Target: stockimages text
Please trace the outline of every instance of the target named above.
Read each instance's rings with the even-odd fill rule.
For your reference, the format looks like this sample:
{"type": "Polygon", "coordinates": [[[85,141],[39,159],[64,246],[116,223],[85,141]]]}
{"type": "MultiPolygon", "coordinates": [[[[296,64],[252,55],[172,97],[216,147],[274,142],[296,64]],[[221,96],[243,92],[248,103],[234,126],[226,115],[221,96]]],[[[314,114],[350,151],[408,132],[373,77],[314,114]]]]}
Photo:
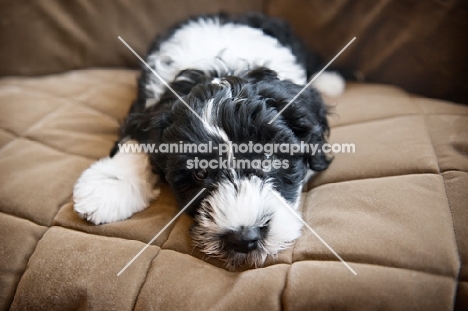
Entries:
{"type": "Polygon", "coordinates": [[[355,146],[353,143],[331,144],[327,143],[319,144],[312,144],[303,142],[297,143],[269,143],[265,144],[255,143],[251,141],[244,143],[239,143],[229,142],[221,143],[209,141],[205,143],[189,143],[181,141],[178,143],[162,143],[158,144],[130,143],[122,143],[118,144],[119,152],[126,153],[147,153],[176,154],[195,155],[191,158],[186,160],[186,169],[260,169],[266,172],[279,169],[289,169],[289,163],[288,157],[293,156],[309,154],[313,155],[322,153],[326,154],[349,153],[355,153],[355,146]],[[203,156],[199,157],[197,155],[217,155],[216,158],[205,159],[203,156]],[[280,159],[274,155],[283,155],[280,159]],[[248,157],[242,155],[258,155],[248,157]],[[237,159],[234,155],[238,155],[237,159]]]}

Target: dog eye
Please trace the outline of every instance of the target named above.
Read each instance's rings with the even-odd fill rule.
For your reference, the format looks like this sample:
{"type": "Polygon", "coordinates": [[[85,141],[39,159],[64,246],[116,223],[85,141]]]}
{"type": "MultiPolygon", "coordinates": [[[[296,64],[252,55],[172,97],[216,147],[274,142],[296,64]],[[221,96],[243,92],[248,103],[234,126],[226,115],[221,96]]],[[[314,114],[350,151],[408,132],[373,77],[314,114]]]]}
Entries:
{"type": "Polygon", "coordinates": [[[207,178],[208,174],[208,172],[204,169],[200,169],[202,170],[194,171],[193,174],[194,178],[197,180],[201,181],[207,178]]]}

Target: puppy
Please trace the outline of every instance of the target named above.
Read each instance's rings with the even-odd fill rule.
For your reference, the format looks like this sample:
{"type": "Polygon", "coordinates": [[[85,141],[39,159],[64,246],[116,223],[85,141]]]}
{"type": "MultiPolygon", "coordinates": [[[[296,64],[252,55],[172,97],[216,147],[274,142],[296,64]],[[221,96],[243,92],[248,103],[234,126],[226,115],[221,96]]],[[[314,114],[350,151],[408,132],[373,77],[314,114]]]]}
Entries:
{"type": "Polygon", "coordinates": [[[284,21],[254,13],[235,16],[220,14],[194,17],[176,26],[157,39],[150,49],[146,60],[149,65],[168,85],[163,82],[146,66],[139,80],[138,96],[121,128],[120,138],[108,157],[97,162],[84,172],[74,187],[74,209],[82,217],[95,224],[107,223],[122,220],[145,208],[158,195],[157,180],[164,180],[169,184],[182,208],[192,201],[186,211],[195,217],[190,233],[195,246],[208,255],[219,258],[231,266],[262,266],[268,256],[274,256],[289,245],[300,236],[302,223],[284,204],[297,212],[302,185],[308,170],[321,171],[328,167],[330,160],[324,153],[253,152],[250,147],[247,153],[234,146],[312,144],[321,146],[325,143],[329,129],[326,117],[327,111],[320,94],[337,95],[343,91],[345,81],[336,73],[324,72],[315,85],[300,92],[310,76],[320,70],[322,64],[317,56],[308,52],[284,21]],[[201,153],[192,151],[161,152],[162,146],[181,145],[188,143],[199,146],[208,144],[212,148],[201,153]],[[157,148],[152,152],[123,152],[123,147],[136,144],[146,144],[157,148]],[[261,163],[261,165],[238,165],[241,160],[243,164],[261,163]],[[203,189],[202,193],[192,200],[203,189]]]}

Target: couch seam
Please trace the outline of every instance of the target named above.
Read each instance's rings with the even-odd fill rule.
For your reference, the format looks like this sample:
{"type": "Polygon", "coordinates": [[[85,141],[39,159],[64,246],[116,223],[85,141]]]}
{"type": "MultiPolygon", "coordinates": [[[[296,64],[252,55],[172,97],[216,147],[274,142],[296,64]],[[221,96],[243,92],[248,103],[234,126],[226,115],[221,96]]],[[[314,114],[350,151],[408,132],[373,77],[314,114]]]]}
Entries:
{"type": "MultiPolygon", "coordinates": [[[[409,268],[393,266],[388,266],[374,263],[370,263],[353,261],[346,261],[349,263],[358,265],[376,267],[385,269],[385,268],[389,269],[404,270],[410,272],[415,272],[427,275],[436,277],[440,277],[448,279],[451,279],[456,285],[457,281],[453,278],[453,276],[426,271],[409,268]]],[[[293,263],[293,265],[298,263],[302,263],[313,262],[320,263],[324,262],[329,263],[336,263],[342,265],[341,261],[337,260],[301,260],[293,263]]],[[[343,273],[350,273],[347,269],[343,266],[343,273]]],[[[461,281],[464,282],[468,282],[468,281],[461,281]]]]}
{"type": "MultiPolygon", "coordinates": [[[[289,267],[285,277],[283,289],[280,296],[280,308],[281,310],[285,310],[285,299],[284,297],[285,293],[288,283],[289,274],[291,269],[294,262],[294,254],[298,241],[299,237],[294,243],[291,253],[291,264],[289,264],[289,267]]],[[[311,189],[304,192],[304,199],[301,203],[300,205],[301,215],[302,220],[303,218],[305,205],[308,200],[308,193],[313,190],[311,189]]],[[[299,195],[302,196],[303,192],[301,191],[299,195]]],[[[300,230],[304,230],[304,227],[303,229],[300,230]]]]}
{"type": "Polygon", "coordinates": [[[63,104],[54,109],[53,109],[44,115],[35,122],[30,125],[24,132],[19,135],[21,137],[25,136],[28,132],[39,124],[46,120],[52,115],[56,114],[65,108],[65,104],[63,104]]]}
{"type": "Polygon", "coordinates": [[[27,135],[29,131],[35,127],[41,122],[48,118],[52,115],[52,116],[63,110],[67,110],[66,109],[68,105],[72,106],[76,106],[73,102],[78,102],[80,107],[91,110],[94,112],[98,113],[107,117],[114,121],[118,121],[115,118],[108,114],[104,113],[103,112],[85,104],[84,103],[73,98],[62,97],[58,96],[54,97],[55,96],[51,96],[49,97],[45,96],[40,99],[48,100],[46,99],[55,99],[60,101],[61,100],[65,101],[64,103],[60,105],[57,109],[55,109],[33,124],[23,133],[23,135],[27,135]]]}
{"type": "Polygon", "coordinates": [[[20,138],[20,136],[19,136],[15,133],[4,128],[0,128],[3,131],[14,136],[13,139],[8,142],[0,148],[0,153],[3,150],[12,143],[20,138]]]}
{"type": "MultiPolygon", "coordinates": [[[[50,227],[50,226],[46,224],[42,224],[32,219],[20,216],[20,215],[10,213],[4,210],[0,210],[0,213],[14,217],[20,219],[26,220],[31,222],[39,226],[46,227],[50,227]]],[[[0,206],[4,206],[2,205],[0,205],[0,206]]]]}
{"type": "MultiPolygon", "coordinates": [[[[170,231],[168,233],[166,238],[161,244],[160,248],[163,249],[171,250],[164,247],[164,246],[169,240],[172,233],[174,229],[177,225],[177,224],[180,220],[180,216],[183,216],[181,215],[180,214],[170,227],[170,231]]],[[[178,211],[176,211],[176,213],[171,219],[176,215],[178,211]]]]}
{"type": "Polygon", "coordinates": [[[415,113],[411,113],[398,115],[384,117],[380,118],[365,120],[355,122],[339,124],[331,126],[330,125],[331,130],[340,128],[356,126],[363,124],[384,121],[394,119],[411,117],[420,116],[420,114],[416,112],[415,113]]]}
{"type": "MultiPolygon", "coordinates": [[[[62,78],[73,73],[77,73],[79,74],[85,72],[90,73],[97,72],[99,73],[105,71],[106,73],[115,71],[120,72],[124,71],[127,72],[131,72],[135,74],[135,77],[139,77],[138,76],[139,69],[130,69],[122,67],[113,68],[111,67],[91,67],[87,68],[82,68],[65,70],[65,71],[35,76],[14,76],[16,75],[0,77],[0,82],[10,85],[19,85],[26,82],[17,82],[20,80],[39,80],[45,77],[48,78],[52,77],[57,78],[62,78]]],[[[98,79],[100,83],[106,85],[111,85],[115,86],[116,82],[105,82],[106,80],[99,78],[98,79]]],[[[126,82],[118,82],[119,85],[125,85],[133,87],[134,84],[126,82]]],[[[42,90],[42,89],[35,87],[34,90],[42,90]]],[[[93,85],[93,82],[88,84],[93,85]]]]}
{"type": "MultiPolygon", "coordinates": [[[[66,76],[70,76],[72,73],[81,75],[82,74],[87,74],[92,73],[91,71],[97,72],[99,73],[106,72],[106,74],[111,71],[129,71],[135,73],[135,78],[138,78],[138,69],[113,68],[97,67],[93,68],[79,69],[72,69],[68,70],[58,73],[53,73],[47,74],[40,76],[11,76],[1,77],[0,80],[1,84],[0,87],[5,85],[10,86],[28,87],[28,88],[38,92],[42,92],[55,95],[58,94],[50,90],[46,90],[41,87],[43,86],[31,85],[27,85],[33,81],[23,81],[27,79],[32,80],[50,79],[54,78],[61,79],[66,76]]],[[[89,86],[93,86],[97,85],[102,86],[125,86],[131,88],[135,87],[137,85],[135,83],[123,82],[124,81],[116,82],[104,82],[101,78],[100,81],[93,81],[91,82],[81,81],[80,85],[89,86]]],[[[45,83],[48,81],[42,81],[45,83]]]]}
{"type": "MultiPolygon", "coordinates": [[[[48,146],[46,144],[40,141],[36,141],[26,136],[28,132],[38,124],[49,117],[52,113],[52,115],[58,113],[56,112],[62,110],[64,106],[63,105],[54,110],[50,111],[37,120],[24,130],[24,132],[20,134],[17,134],[2,127],[2,130],[15,135],[17,137],[3,146],[0,150],[3,150],[14,141],[23,138],[29,140],[34,141],[40,144],[42,144],[48,146]]],[[[60,150],[59,150],[49,146],[51,148],[55,150],[62,151],[60,150]]]]}
{"type": "MultiPolygon", "coordinates": [[[[53,216],[48,222],[48,224],[43,224],[39,223],[34,220],[27,217],[26,218],[18,215],[9,213],[3,210],[0,211],[0,213],[1,213],[22,219],[27,220],[37,225],[42,226],[49,227],[53,226],[53,223],[58,213],[64,205],[65,205],[72,199],[73,195],[73,190],[72,193],[66,197],[63,201],[58,203],[58,207],[56,211],[53,216]]],[[[19,137],[13,140],[19,140],[23,139],[31,141],[37,143],[41,145],[60,152],[70,156],[84,157],[85,156],[76,155],[67,153],[42,143],[28,138],[29,137],[19,137]]],[[[85,157],[85,158],[89,160],[93,160],[94,159],[89,159],[85,157]]],[[[1,153],[1,148],[0,151],[1,153]]]]}
{"type": "MultiPolygon", "coordinates": [[[[36,126],[45,119],[61,110],[65,106],[63,105],[58,108],[54,110],[49,112],[43,116],[24,130],[24,132],[19,134],[5,128],[0,128],[3,131],[15,137],[10,141],[0,148],[0,150],[3,150],[9,145],[16,140],[21,139],[21,138],[36,142],[52,149],[68,155],[83,157],[91,160],[96,161],[96,159],[87,156],[70,153],[52,146],[42,141],[36,140],[28,136],[29,131],[36,126]]],[[[108,115],[85,104],[85,109],[89,108],[94,111],[107,117],[118,123],[119,121],[108,115]]],[[[78,104],[69,103],[70,105],[84,107],[78,104]]],[[[46,99],[48,98],[43,98],[46,99]]],[[[69,100],[71,99],[66,99],[69,100]]]]}
{"type": "MultiPolygon", "coordinates": [[[[350,262],[349,263],[365,266],[368,266],[385,269],[390,269],[403,270],[409,272],[414,272],[418,273],[432,277],[438,277],[452,280],[454,284],[454,288],[455,294],[457,289],[458,283],[453,277],[453,276],[434,273],[431,272],[412,269],[407,268],[399,267],[388,266],[370,263],[350,262]]],[[[342,263],[334,260],[322,260],[318,261],[314,260],[300,260],[302,261],[297,261],[289,265],[288,273],[287,271],[286,276],[286,280],[281,297],[281,310],[287,310],[284,306],[283,300],[284,293],[287,286],[287,281],[289,277],[290,272],[294,265],[298,263],[313,262],[319,262],[342,263]]]]}
{"type": "Polygon", "coordinates": [[[457,252],[459,265],[458,270],[456,276],[456,283],[454,291],[453,302],[453,307],[455,307],[457,299],[458,285],[459,285],[461,269],[462,267],[462,262],[459,249],[458,248],[458,238],[456,233],[455,228],[453,217],[452,209],[451,205],[450,200],[447,194],[447,190],[445,178],[443,174],[440,174],[442,178],[443,183],[446,197],[451,217],[452,223],[452,228],[454,236],[455,241],[455,245],[457,252]]]}
{"type": "Polygon", "coordinates": [[[29,141],[37,143],[46,147],[53,150],[66,155],[70,156],[74,156],[86,159],[88,160],[97,161],[98,159],[83,155],[75,154],[68,152],[64,150],[59,149],[56,147],[50,145],[42,141],[34,139],[28,136],[23,136],[18,138],[22,139],[21,138],[29,141]]]}
{"type": "Polygon", "coordinates": [[[284,283],[283,289],[280,296],[280,310],[286,310],[285,298],[284,296],[288,285],[288,281],[291,269],[292,269],[292,264],[289,264],[288,270],[287,270],[285,278],[284,283]]]}
{"type": "Polygon", "coordinates": [[[92,111],[112,120],[118,123],[119,123],[119,120],[111,115],[104,112],[92,106],[88,105],[89,104],[85,101],[73,98],[64,97],[59,95],[60,94],[49,93],[52,95],[57,96],[59,96],[54,98],[56,98],[69,100],[71,105],[80,107],[86,109],[92,110],[92,111]]]}
{"type": "MultiPolygon", "coordinates": [[[[300,210],[301,214],[300,215],[303,220],[304,214],[304,210],[306,203],[308,200],[308,193],[312,191],[313,188],[310,188],[312,189],[306,191],[304,195],[304,199],[300,204],[300,210]]],[[[294,261],[294,252],[296,248],[299,237],[294,243],[291,254],[291,265],[294,261]]],[[[301,197],[303,193],[301,191],[300,195],[301,197]]],[[[305,230],[304,227],[300,230],[305,230]]],[[[304,221],[305,223],[305,220],[304,221]]]]}
{"type": "Polygon", "coordinates": [[[143,281],[139,289],[134,302],[132,310],[135,310],[136,305],[140,296],[142,289],[146,283],[148,278],[149,272],[152,266],[154,261],[159,255],[163,248],[159,247],[159,250],[154,256],[151,260],[150,264],[148,266],[148,270],[147,268],[146,273],[143,281]]]}
{"type": "MultiPolygon", "coordinates": [[[[56,227],[87,234],[99,237],[112,238],[127,241],[133,241],[141,243],[146,245],[146,243],[140,240],[134,239],[128,239],[123,237],[110,235],[100,234],[89,232],[66,226],[59,224],[54,224],[48,227],[49,226],[40,225],[30,220],[19,217],[2,212],[1,213],[28,221],[39,226],[47,228],[44,234],[52,227],[56,227]]],[[[384,264],[365,262],[356,261],[352,261],[346,260],[350,264],[366,265],[385,268],[398,269],[423,273],[428,275],[437,276],[454,279],[451,275],[447,274],[432,272],[434,271],[421,270],[413,268],[383,265],[384,264]]],[[[276,263],[273,265],[282,264],[289,265],[291,269],[293,264],[299,263],[310,262],[329,262],[342,263],[337,260],[323,260],[305,259],[303,260],[299,260],[291,263],[281,262],[276,263]]],[[[151,246],[157,247],[161,250],[154,256],[153,260],[158,256],[160,251],[168,251],[174,252],[178,254],[183,255],[189,256],[195,259],[207,263],[201,259],[194,256],[189,253],[180,252],[176,250],[172,249],[164,249],[157,245],[152,245],[151,246]]],[[[221,268],[220,267],[210,264],[209,265],[214,267],[221,268]]],[[[223,268],[220,269],[228,271],[223,268]]],[[[468,281],[462,281],[467,283],[468,281]]],[[[281,296],[284,294],[282,292],[281,296]]]]}
{"type": "MultiPolygon", "coordinates": [[[[345,180],[329,182],[317,185],[314,185],[312,189],[316,189],[317,188],[328,185],[344,183],[349,182],[357,182],[367,180],[371,180],[387,178],[402,177],[408,176],[427,175],[435,175],[440,176],[440,173],[422,172],[420,173],[414,173],[404,174],[394,175],[382,176],[372,177],[360,178],[345,180]]],[[[468,173],[464,171],[460,170],[454,170],[450,169],[450,170],[443,171],[442,173],[451,172],[459,172],[468,173]]]]}
{"type": "MultiPolygon", "coordinates": [[[[3,127],[2,128],[3,130],[13,134],[19,138],[24,136],[24,134],[28,132],[31,128],[35,126],[42,121],[48,117],[49,117],[50,114],[54,114],[58,111],[62,109],[63,105],[61,105],[55,109],[52,109],[28,126],[22,133],[16,133],[12,131],[8,130],[3,127]]],[[[43,98],[46,99],[51,99],[49,98],[43,98]]]]}
{"type": "MultiPolygon", "coordinates": [[[[0,131],[2,131],[8,134],[9,135],[13,136],[15,138],[19,137],[17,136],[19,135],[14,132],[8,129],[2,127],[1,126],[0,131]]],[[[5,144],[4,146],[6,146],[5,144]]]]}
{"type": "MultiPolygon", "coordinates": [[[[456,281],[451,273],[446,273],[448,274],[443,273],[439,273],[434,271],[422,270],[424,267],[420,269],[415,267],[411,268],[409,267],[393,266],[377,263],[361,261],[353,260],[355,261],[345,260],[350,265],[356,264],[359,265],[365,265],[386,268],[398,269],[416,272],[423,273],[430,275],[443,277],[452,279],[455,283],[456,281]]],[[[334,262],[338,263],[342,265],[342,262],[337,259],[335,260],[327,259],[323,259],[319,260],[311,259],[306,258],[306,259],[295,261],[293,264],[301,262],[334,262]]],[[[352,273],[348,270],[346,270],[347,273],[352,273]]],[[[346,268],[343,264],[343,269],[347,269],[346,268]]]]}
{"type": "Polygon", "coordinates": [[[20,219],[31,222],[31,223],[41,227],[49,228],[50,226],[46,224],[42,224],[38,223],[31,219],[22,217],[22,216],[17,215],[6,212],[7,211],[0,210],[0,214],[8,215],[9,216],[20,219]]]}
{"type": "MultiPolygon", "coordinates": [[[[52,91],[48,90],[40,90],[54,99],[60,99],[69,101],[70,104],[76,106],[78,105],[80,107],[89,109],[97,113],[105,116],[113,120],[118,122],[118,119],[107,113],[98,109],[95,107],[89,105],[86,101],[74,98],[68,97],[52,91]]],[[[44,96],[45,97],[41,99],[48,99],[48,98],[44,96]]],[[[110,84],[108,85],[112,85],[114,84],[110,84]]]]}
{"type": "Polygon", "coordinates": [[[429,116],[433,115],[436,116],[442,115],[455,116],[468,117],[468,112],[467,114],[453,113],[426,113],[420,114],[422,113],[414,112],[416,113],[411,113],[398,115],[379,118],[360,121],[340,124],[334,125],[329,127],[333,130],[334,129],[335,129],[361,125],[361,124],[365,124],[374,122],[385,121],[393,119],[404,118],[408,118],[420,116],[429,116]]]}
{"type": "Polygon", "coordinates": [[[68,156],[77,157],[84,159],[93,161],[97,161],[99,159],[97,159],[83,155],[75,154],[67,152],[63,150],[58,149],[45,143],[41,141],[35,140],[29,137],[23,136],[20,136],[16,137],[1,148],[0,149],[0,153],[2,152],[7,145],[9,145],[15,141],[24,140],[36,143],[46,148],[52,149],[53,150],[57,152],[68,156]]]}
{"type": "MultiPolygon", "coordinates": [[[[80,107],[87,108],[97,113],[105,116],[115,121],[119,121],[111,115],[92,106],[88,105],[86,101],[81,100],[74,98],[68,97],[58,93],[48,90],[46,90],[38,88],[33,89],[37,91],[42,93],[40,94],[28,94],[37,98],[46,100],[49,99],[67,100],[66,101],[70,102],[68,103],[76,106],[77,105],[80,107]]],[[[112,85],[116,85],[108,83],[110,84],[102,83],[102,82],[99,84],[104,85],[112,85]]],[[[49,113],[56,111],[54,110],[49,113]]],[[[58,107],[62,107],[64,106],[60,106],[58,107]]]]}
{"type": "MultiPolygon", "coordinates": [[[[438,175],[441,176],[443,182],[446,200],[447,200],[447,205],[451,216],[452,224],[452,229],[454,236],[454,242],[456,250],[458,256],[457,256],[459,267],[458,265],[458,270],[455,276],[455,284],[454,291],[452,299],[452,307],[455,307],[457,295],[459,279],[462,264],[460,254],[458,247],[458,240],[453,220],[453,215],[449,198],[448,198],[446,185],[444,176],[442,172],[441,172],[439,160],[435,149],[431,133],[430,134],[429,128],[427,122],[427,116],[423,114],[423,118],[426,129],[426,132],[431,143],[431,146],[438,165],[439,173],[438,175]]],[[[416,103],[419,105],[421,103],[416,103]]]]}
{"type": "Polygon", "coordinates": [[[59,203],[56,212],[52,218],[51,218],[50,222],[50,226],[53,226],[55,220],[58,214],[61,210],[67,203],[71,201],[73,204],[73,188],[69,197],[68,195],[64,201],[59,203]]]}
{"type": "Polygon", "coordinates": [[[27,261],[26,266],[23,272],[22,273],[20,278],[16,286],[14,295],[9,307],[11,308],[11,306],[16,298],[18,287],[27,271],[28,270],[30,265],[30,261],[32,257],[35,253],[37,249],[39,242],[44,238],[45,234],[49,231],[51,227],[49,226],[43,226],[41,227],[46,227],[46,229],[42,235],[37,241],[32,252],[27,261]]]}

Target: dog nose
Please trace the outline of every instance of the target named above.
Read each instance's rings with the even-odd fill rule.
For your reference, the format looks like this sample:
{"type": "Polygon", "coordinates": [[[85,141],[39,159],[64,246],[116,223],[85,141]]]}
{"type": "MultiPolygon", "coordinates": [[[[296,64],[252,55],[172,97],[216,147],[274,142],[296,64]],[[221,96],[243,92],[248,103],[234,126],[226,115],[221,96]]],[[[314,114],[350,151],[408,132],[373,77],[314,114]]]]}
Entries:
{"type": "Polygon", "coordinates": [[[259,240],[261,239],[261,232],[260,227],[241,227],[241,230],[231,232],[226,235],[225,239],[227,247],[234,250],[236,252],[243,253],[247,253],[255,249],[259,240]]]}

